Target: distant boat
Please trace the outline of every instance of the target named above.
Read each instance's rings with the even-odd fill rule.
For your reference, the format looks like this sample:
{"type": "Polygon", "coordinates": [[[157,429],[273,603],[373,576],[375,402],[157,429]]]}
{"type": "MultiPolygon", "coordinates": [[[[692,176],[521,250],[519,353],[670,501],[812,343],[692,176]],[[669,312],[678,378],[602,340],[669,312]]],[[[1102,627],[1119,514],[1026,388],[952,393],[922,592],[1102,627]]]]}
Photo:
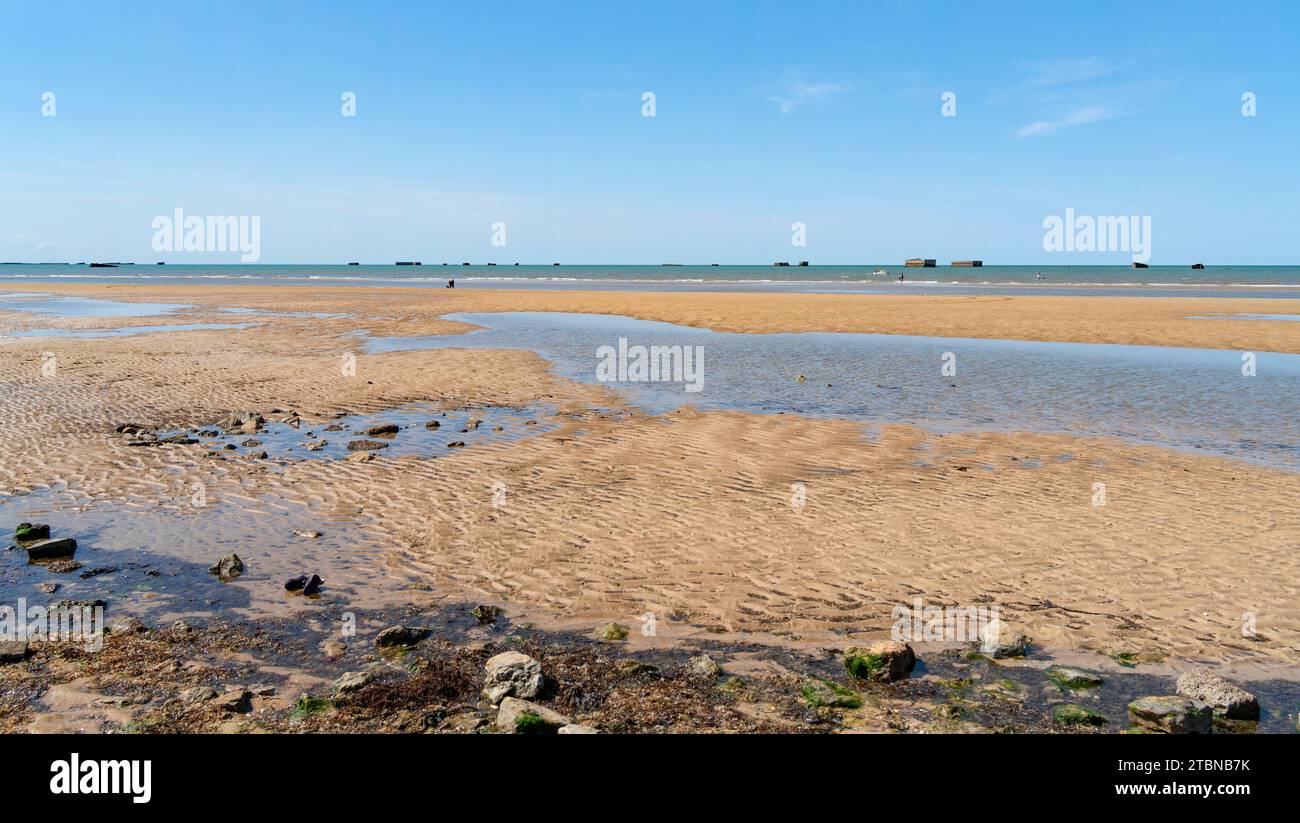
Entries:
{"type": "Polygon", "coordinates": [[[397,261],[394,265],[401,266],[417,266],[421,265],[421,261],[397,261]]]}
{"type": "Polygon", "coordinates": [[[882,276],[888,276],[889,272],[882,268],[878,268],[872,272],[873,275],[882,276]]]}
{"type": "Polygon", "coordinates": [[[1133,262],[1131,267],[1134,269],[1144,269],[1149,268],[1149,265],[1145,263],[1133,262]]]}
{"type": "Polygon", "coordinates": [[[346,265],[352,266],[356,266],[360,265],[359,262],[350,262],[346,265]]]}
{"type": "Polygon", "coordinates": [[[1196,263],[1191,266],[1192,269],[1197,270],[1201,270],[1205,269],[1205,264],[1201,263],[1196,263]]]}
{"type": "Polygon", "coordinates": [[[118,267],[118,264],[114,263],[90,263],[89,266],[93,268],[114,268],[118,267]]]}

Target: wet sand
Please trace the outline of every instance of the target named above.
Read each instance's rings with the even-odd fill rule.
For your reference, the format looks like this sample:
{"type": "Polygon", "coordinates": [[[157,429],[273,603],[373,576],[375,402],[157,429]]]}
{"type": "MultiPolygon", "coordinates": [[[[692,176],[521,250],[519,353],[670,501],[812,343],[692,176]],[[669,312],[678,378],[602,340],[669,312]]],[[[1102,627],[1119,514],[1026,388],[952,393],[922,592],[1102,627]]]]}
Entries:
{"type": "MultiPolygon", "coordinates": [[[[237,316],[252,327],[111,338],[0,338],[0,523],[38,502],[42,521],[77,533],[77,504],[172,512],[179,521],[147,547],[157,563],[202,569],[228,548],[215,536],[227,529],[249,545],[259,570],[229,584],[231,616],[259,619],[297,615],[309,606],[285,598],[277,577],[302,565],[289,526],[316,524],[336,542],[310,558],[341,606],[377,609],[416,595],[500,604],[514,621],[584,632],[609,619],[632,625],[652,613],[662,639],[843,644],[888,636],[891,608],[920,597],[929,605],[994,604],[1044,650],[1151,653],[1175,664],[1206,660],[1248,676],[1278,676],[1300,664],[1300,610],[1291,583],[1300,571],[1300,477],[1292,473],[1106,439],[1003,433],[936,434],[900,424],[872,430],[853,422],[687,409],[660,417],[640,413],[611,391],[560,379],[534,353],[447,349],[356,355],[354,377],[339,367],[361,328],[382,336],[443,333],[466,328],[438,317],[452,311],[546,310],[613,313],[733,331],[825,330],[1196,346],[1300,353],[1300,323],[1189,320],[1186,315],[1293,312],[1286,300],[873,297],[271,288],[38,286],[40,292],[196,305],[197,309],[160,317],[61,318],[0,312],[0,330],[47,328],[88,329],[233,320],[218,307],[339,314],[345,317],[237,316]],[[370,461],[299,459],[283,452],[249,460],[259,446],[211,455],[208,443],[132,446],[114,427],[131,421],[161,432],[204,427],[245,412],[301,415],[304,444],[333,424],[410,404],[445,410],[486,409],[463,449],[448,449],[444,438],[399,456],[376,451],[370,461]],[[535,434],[496,444],[474,439],[497,425],[521,425],[493,408],[527,409],[547,425],[535,434]],[[213,505],[195,511],[190,500],[197,480],[213,505]],[[55,375],[40,374],[45,351],[56,355],[55,375]],[[1106,506],[1094,506],[1094,483],[1107,485],[1106,506]],[[804,484],[806,504],[790,505],[795,483],[804,484]],[[1255,635],[1241,632],[1246,613],[1255,615],[1255,635]]],[[[9,577],[36,599],[35,579],[14,572],[9,577]]],[[[127,612],[141,607],[124,591],[110,605],[127,612]]],[[[400,440],[430,436],[415,425],[395,435],[400,440]]],[[[167,618],[186,612],[173,591],[167,618]]]]}

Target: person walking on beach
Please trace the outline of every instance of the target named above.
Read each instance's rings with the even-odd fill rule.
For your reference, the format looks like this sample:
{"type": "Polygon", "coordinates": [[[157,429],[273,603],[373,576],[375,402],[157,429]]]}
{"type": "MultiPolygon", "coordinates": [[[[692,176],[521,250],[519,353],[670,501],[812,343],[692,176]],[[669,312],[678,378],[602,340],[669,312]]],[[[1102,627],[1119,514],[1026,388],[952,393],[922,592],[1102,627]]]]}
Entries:
{"type": "Polygon", "coordinates": [[[445,288],[454,289],[455,287],[455,283],[454,279],[450,279],[447,284],[445,288]]]}

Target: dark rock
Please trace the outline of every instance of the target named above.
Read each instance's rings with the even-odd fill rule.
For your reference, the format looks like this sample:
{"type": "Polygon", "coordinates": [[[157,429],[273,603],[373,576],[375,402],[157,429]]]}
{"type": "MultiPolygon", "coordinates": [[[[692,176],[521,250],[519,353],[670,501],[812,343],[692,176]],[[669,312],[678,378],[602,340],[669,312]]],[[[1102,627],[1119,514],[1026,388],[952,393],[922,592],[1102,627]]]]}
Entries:
{"type": "Polygon", "coordinates": [[[74,560],[66,559],[52,561],[46,565],[46,569],[53,573],[70,573],[82,568],[82,564],[74,560]]]}
{"type": "Polygon", "coordinates": [[[60,587],[60,584],[52,582],[45,582],[38,585],[38,587],[43,593],[50,594],[56,593],[60,587]]]}
{"type": "Polygon", "coordinates": [[[251,710],[251,693],[247,690],[240,687],[233,687],[215,698],[214,704],[224,710],[234,713],[244,713],[251,710]]]}
{"type": "Polygon", "coordinates": [[[430,634],[428,630],[420,628],[403,626],[393,626],[383,630],[376,636],[375,645],[382,647],[411,646],[418,643],[430,634]]]}
{"type": "Polygon", "coordinates": [[[28,541],[47,540],[50,536],[50,527],[46,524],[36,524],[23,522],[19,524],[15,530],[14,537],[15,541],[28,541]]]}
{"type": "Polygon", "coordinates": [[[383,424],[370,427],[361,432],[366,436],[373,437],[397,435],[400,431],[400,426],[393,424],[383,424]]]}
{"type": "Polygon", "coordinates": [[[119,567],[95,567],[82,572],[78,575],[83,579],[89,579],[96,576],[115,572],[119,570],[119,567]]]}
{"type": "Polygon", "coordinates": [[[464,448],[466,444],[462,441],[454,441],[447,443],[447,448],[464,448]]]}
{"type": "Polygon", "coordinates": [[[471,613],[481,625],[495,622],[504,612],[500,607],[480,604],[474,607],[471,613]]]}
{"type": "Polygon", "coordinates": [[[432,421],[426,422],[425,427],[427,429],[436,429],[441,427],[440,421],[434,420],[432,421]]]}
{"type": "Polygon", "coordinates": [[[42,540],[24,546],[28,554],[29,559],[41,559],[64,558],[70,557],[75,553],[77,546],[76,540],[71,538],[58,538],[60,539],[42,540]]]}
{"type": "Polygon", "coordinates": [[[389,444],[372,440],[354,440],[347,443],[347,449],[350,451],[372,451],[387,448],[389,444]]]}
{"type": "Polygon", "coordinates": [[[28,645],[26,641],[12,640],[0,640],[0,664],[20,662],[25,659],[28,653],[28,645]]]}
{"type": "Polygon", "coordinates": [[[216,564],[208,568],[208,573],[217,575],[224,580],[228,580],[236,578],[244,572],[245,568],[244,564],[237,554],[229,553],[221,556],[216,564]]]}

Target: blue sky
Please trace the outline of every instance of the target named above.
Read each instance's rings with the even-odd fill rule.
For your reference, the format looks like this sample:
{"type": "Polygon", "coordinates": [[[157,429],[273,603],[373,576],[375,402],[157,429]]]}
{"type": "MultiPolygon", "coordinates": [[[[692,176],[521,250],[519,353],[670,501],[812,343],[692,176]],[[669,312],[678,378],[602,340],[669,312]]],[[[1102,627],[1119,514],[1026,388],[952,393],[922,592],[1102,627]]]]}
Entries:
{"type": "Polygon", "coordinates": [[[1300,12],[1294,3],[721,3],[232,3],[140,2],[108,10],[74,3],[2,1],[0,21],[0,260],[237,262],[232,254],[159,254],[151,248],[155,215],[259,215],[263,263],[420,260],[599,263],[724,262],[896,263],[907,255],[1045,265],[1126,262],[1127,254],[1048,253],[1042,248],[1043,218],[1072,207],[1078,214],[1151,216],[1153,263],[1300,263],[1300,48],[1300,12]],[[357,95],[357,117],[341,116],[341,94],[357,95]],[[506,247],[491,246],[492,223],[506,223],[506,247]],[[807,225],[807,247],[790,245],[795,221],[807,225]],[[1243,118],[1241,95],[1255,93],[1258,115],[1243,118]],[[43,117],[41,95],[55,92],[56,117],[43,117]],[[656,94],[655,118],[641,116],[645,91],[656,94]],[[956,94],[956,117],[941,112],[944,92],[956,94]]]}

